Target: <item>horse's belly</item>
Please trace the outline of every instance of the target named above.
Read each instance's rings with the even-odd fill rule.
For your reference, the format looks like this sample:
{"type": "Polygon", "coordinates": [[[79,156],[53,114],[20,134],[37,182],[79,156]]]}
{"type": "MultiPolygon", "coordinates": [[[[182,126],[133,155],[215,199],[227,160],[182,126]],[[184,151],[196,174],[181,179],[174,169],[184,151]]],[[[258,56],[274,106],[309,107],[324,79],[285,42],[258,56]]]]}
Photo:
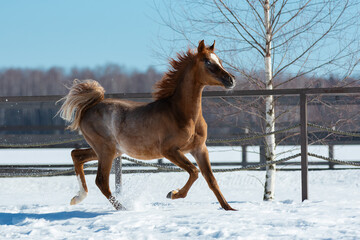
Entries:
{"type": "MultiPolygon", "coordinates": [[[[192,129],[185,131],[181,131],[174,137],[169,137],[164,130],[159,135],[159,127],[155,128],[142,129],[138,129],[130,132],[129,128],[125,129],[120,130],[117,136],[118,150],[122,153],[135,158],[140,159],[146,160],[163,158],[162,151],[170,147],[177,147],[185,154],[190,152],[205,143],[205,139],[204,137],[194,133],[196,129],[192,129]]],[[[175,130],[168,130],[173,132],[175,130]]]]}
{"type": "Polygon", "coordinates": [[[143,143],[139,142],[135,143],[123,143],[122,141],[122,143],[118,145],[118,150],[123,154],[125,154],[131,157],[144,160],[156,159],[163,158],[163,157],[158,149],[160,148],[157,146],[151,145],[147,145],[143,143]]]}
{"type": "Polygon", "coordinates": [[[163,156],[159,154],[155,153],[150,153],[152,154],[141,152],[125,152],[125,154],[131,157],[142,160],[146,160],[159,159],[163,158],[163,156]]]}

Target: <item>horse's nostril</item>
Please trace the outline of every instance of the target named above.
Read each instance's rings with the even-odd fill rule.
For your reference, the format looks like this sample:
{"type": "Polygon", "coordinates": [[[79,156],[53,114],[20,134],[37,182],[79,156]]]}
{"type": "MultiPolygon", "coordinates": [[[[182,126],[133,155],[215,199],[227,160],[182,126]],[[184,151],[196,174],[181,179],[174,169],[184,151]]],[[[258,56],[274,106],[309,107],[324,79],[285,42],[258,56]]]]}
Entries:
{"type": "Polygon", "coordinates": [[[231,84],[233,88],[236,84],[235,78],[231,75],[230,79],[229,77],[229,81],[231,84]]]}
{"type": "Polygon", "coordinates": [[[235,80],[234,82],[234,77],[231,75],[229,78],[229,82],[232,84],[234,84],[235,80]]]}

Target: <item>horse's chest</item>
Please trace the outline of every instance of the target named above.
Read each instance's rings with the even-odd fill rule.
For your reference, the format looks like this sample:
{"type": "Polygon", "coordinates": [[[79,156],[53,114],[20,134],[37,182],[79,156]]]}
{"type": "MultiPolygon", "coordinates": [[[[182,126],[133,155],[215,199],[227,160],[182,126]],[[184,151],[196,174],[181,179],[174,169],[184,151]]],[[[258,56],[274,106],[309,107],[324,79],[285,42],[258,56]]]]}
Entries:
{"type": "Polygon", "coordinates": [[[204,127],[197,125],[195,125],[191,127],[193,128],[187,129],[187,130],[185,134],[186,137],[182,140],[184,140],[182,144],[181,149],[183,149],[185,151],[193,149],[205,143],[206,139],[206,134],[203,134],[206,132],[206,128],[205,130],[204,127]]]}

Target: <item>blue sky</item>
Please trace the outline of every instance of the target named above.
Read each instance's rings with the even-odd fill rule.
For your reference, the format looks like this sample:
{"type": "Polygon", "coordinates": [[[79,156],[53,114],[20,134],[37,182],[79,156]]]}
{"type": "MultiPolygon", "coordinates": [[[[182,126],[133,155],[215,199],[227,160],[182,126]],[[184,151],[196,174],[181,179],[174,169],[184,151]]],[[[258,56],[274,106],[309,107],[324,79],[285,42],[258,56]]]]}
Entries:
{"type": "Polygon", "coordinates": [[[129,69],[146,70],[150,65],[162,70],[166,64],[166,59],[160,57],[156,52],[160,51],[158,43],[160,35],[170,34],[169,30],[160,23],[153,1],[139,0],[126,1],[114,0],[97,1],[93,0],[63,0],[59,1],[33,0],[9,0],[0,2],[0,68],[8,67],[47,68],[53,66],[68,68],[73,66],[84,67],[92,67],[108,63],[116,63],[124,66],[129,69]]]}
{"type": "MultiPolygon", "coordinates": [[[[74,66],[81,67],[94,67],[110,63],[114,63],[124,66],[129,70],[135,69],[143,71],[151,66],[161,71],[167,70],[169,57],[174,57],[176,52],[182,51],[189,47],[188,43],[179,41],[179,35],[164,25],[159,15],[158,10],[165,18],[169,17],[169,0],[134,0],[128,1],[114,0],[3,0],[0,3],[0,69],[10,67],[37,68],[48,68],[54,66],[69,69],[74,66]]],[[[187,36],[194,43],[204,38],[207,44],[211,44],[215,37],[203,36],[204,32],[197,30],[193,32],[189,31],[187,36]]],[[[251,51],[245,50],[237,53],[236,59],[244,59],[245,67],[249,67],[248,58],[252,59],[256,57],[251,51]]],[[[224,42],[217,41],[216,48],[222,50],[224,42]]],[[[181,22],[188,30],[193,28],[188,23],[181,22]]],[[[322,48],[329,53],[328,48],[322,48]]],[[[173,1],[179,3],[182,1],[173,1]]]]}

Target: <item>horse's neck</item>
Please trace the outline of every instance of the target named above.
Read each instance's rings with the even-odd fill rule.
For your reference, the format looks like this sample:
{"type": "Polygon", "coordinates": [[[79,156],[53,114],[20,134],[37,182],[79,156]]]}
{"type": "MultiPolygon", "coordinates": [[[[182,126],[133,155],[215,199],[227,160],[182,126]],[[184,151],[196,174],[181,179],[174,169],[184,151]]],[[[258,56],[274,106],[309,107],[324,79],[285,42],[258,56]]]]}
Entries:
{"type": "Polygon", "coordinates": [[[172,98],[174,105],[179,114],[181,114],[184,119],[189,120],[191,119],[195,121],[202,115],[201,104],[201,99],[202,93],[204,86],[194,80],[195,74],[187,74],[179,83],[172,98]]]}

